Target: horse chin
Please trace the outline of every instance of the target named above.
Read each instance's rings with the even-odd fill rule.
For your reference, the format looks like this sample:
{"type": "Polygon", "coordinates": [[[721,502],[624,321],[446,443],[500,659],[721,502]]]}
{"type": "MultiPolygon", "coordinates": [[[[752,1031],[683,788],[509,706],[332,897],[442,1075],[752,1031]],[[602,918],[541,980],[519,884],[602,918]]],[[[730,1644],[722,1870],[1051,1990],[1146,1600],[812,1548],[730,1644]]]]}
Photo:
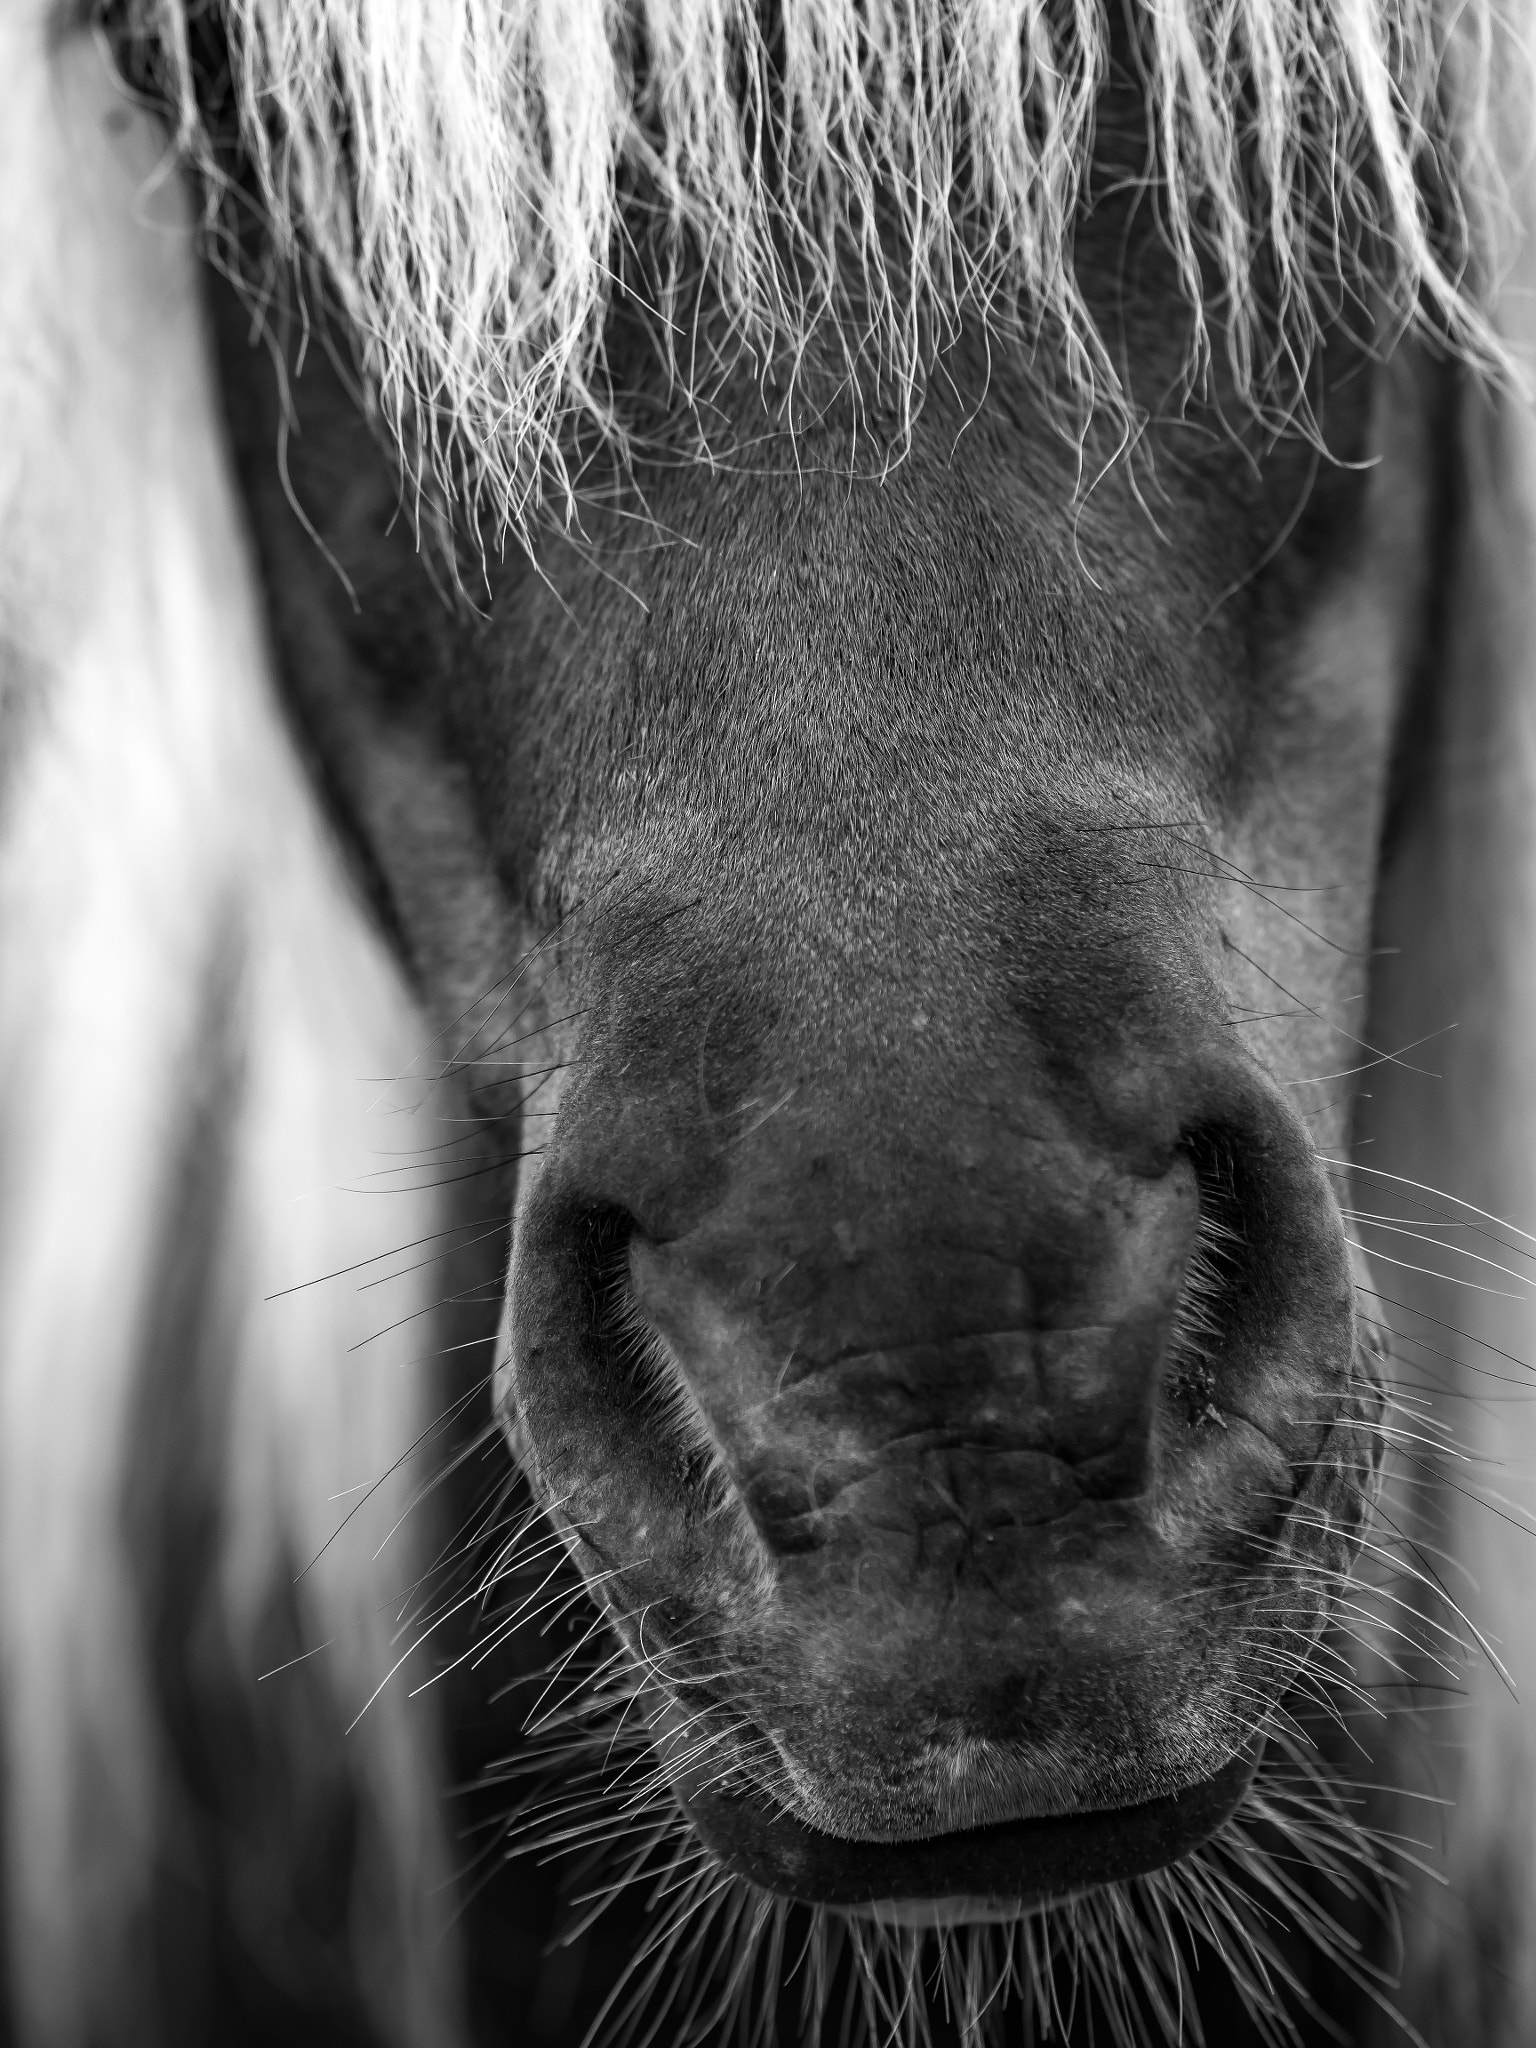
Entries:
{"type": "Polygon", "coordinates": [[[1021,1913],[1096,1887],[1149,1874],[1187,1856],[1215,1833],[1242,1804],[1264,1750],[1262,1735],[1253,1738],[1212,1776],[1175,1792],[1131,1806],[1015,1820],[920,1839],[895,1842],[847,1839],[813,1828],[758,1795],[741,1795],[710,1784],[674,1788],[698,1839],[723,1868],[771,1893],[806,1904],[840,1909],[889,1926],[932,1927],[1015,1920],[1021,1913]]]}

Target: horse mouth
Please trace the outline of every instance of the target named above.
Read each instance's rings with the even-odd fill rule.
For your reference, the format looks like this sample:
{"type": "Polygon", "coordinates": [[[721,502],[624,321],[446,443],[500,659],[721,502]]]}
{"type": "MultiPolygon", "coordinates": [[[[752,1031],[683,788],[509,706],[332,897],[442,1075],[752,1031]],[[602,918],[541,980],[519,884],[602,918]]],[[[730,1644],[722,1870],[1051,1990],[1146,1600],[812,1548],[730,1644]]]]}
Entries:
{"type": "Polygon", "coordinates": [[[944,1924],[1016,1917],[1018,1913],[1092,1888],[1148,1874],[1183,1859],[1216,1832],[1240,1805],[1256,1773],[1264,1746],[1259,1735],[1212,1776],[1179,1791],[1127,1807],[1006,1821],[926,1838],[895,1842],[846,1839],[818,1830],[756,1794],[741,1795],[716,1784],[673,1787],[698,1838],[723,1867],[774,1894],[806,1904],[867,1911],[868,1917],[908,1924],[944,1924]]]}

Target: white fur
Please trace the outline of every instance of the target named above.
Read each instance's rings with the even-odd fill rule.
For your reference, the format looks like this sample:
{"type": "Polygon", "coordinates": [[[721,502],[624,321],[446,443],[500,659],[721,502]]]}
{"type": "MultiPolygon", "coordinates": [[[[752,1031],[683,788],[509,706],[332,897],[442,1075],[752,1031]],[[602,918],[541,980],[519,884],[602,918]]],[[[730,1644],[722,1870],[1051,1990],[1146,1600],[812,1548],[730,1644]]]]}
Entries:
{"type": "MultiPolygon", "coordinates": [[[[196,1079],[208,970],[221,944],[239,964],[234,1034],[245,1057],[244,1115],[233,1130],[232,1213],[216,1253],[233,1423],[223,1580],[227,1653],[281,1730],[281,1679],[256,1687],[254,1631],[261,1603],[319,1549],[348,1504],[333,1498],[384,1471],[422,1427],[420,1378],[405,1362],[431,1345],[425,1321],[348,1355],[373,1330],[430,1304],[430,1275],[358,1298],[350,1282],[262,1299],[434,1229],[432,1199],[341,1193],[399,1126],[364,1116],[380,1076],[409,1063],[421,1029],[349,897],[275,707],[254,583],[225,456],[200,322],[193,213],[158,126],[131,105],[90,37],[51,41],[41,8],[0,9],[0,416],[0,1367],[0,1621],[7,1954],[23,2039],[53,2045],[138,2036],[154,2008],[140,1909],[176,1790],[147,1693],[143,1628],[124,1553],[123,1496],[139,1449],[130,1410],[189,1084],[196,1079]]],[[[400,1891],[394,1917],[354,1926],[358,1975],[375,1997],[382,2039],[431,2045],[452,2038],[437,1910],[440,1761],[396,1686],[364,1714],[350,1751],[382,1800],[385,1859],[400,1891]]],[[[411,1576],[408,1527],[381,1567],[369,1555],[401,1505],[398,1487],[307,1575],[298,1599],[341,1720],[352,1720],[391,1661],[390,1588],[411,1576]]]]}
{"type": "MultiPolygon", "coordinates": [[[[490,515],[520,529],[548,484],[569,488],[555,437],[572,413],[608,422],[600,348],[613,271],[632,226],[615,199],[619,180],[644,175],[667,233],[706,249],[728,319],[752,348],[792,358],[856,279],[859,313],[842,345],[910,400],[927,333],[947,331],[965,305],[990,310],[994,326],[1043,336],[1077,399],[1117,403],[1117,379],[1074,277],[1071,240],[1108,59],[1107,10],[1096,0],[1075,0],[1069,12],[1027,0],[784,0],[781,113],[756,7],[734,0],[225,0],[241,125],[282,251],[312,248],[359,339],[367,375],[421,482],[479,495],[490,515]],[[785,145],[788,180],[771,185],[749,141],[767,128],[785,145]],[[898,261],[881,238],[880,208],[895,209],[898,261]]],[[[1500,356],[1478,299],[1502,203],[1495,140],[1518,67],[1496,0],[1159,0],[1136,11],[1146,37],[1150,199],[1174,251],[1196,323],[1191,373],[1210,347],[1225,347],[1252,404],[1294,406],[1321,306],[1343,294],[1387,332],[1424,309],[1474,356],[1500,356]],[[1433,241],[1421,173],[1433,158],[1462,213],[1433,241]],[[1278,325],[1255,302],[1252,259],[1268,237],[1283,303],[1278,325]],[[1364,220],[1381,242],[1368,272],[1340,244],[1364,220]]],[[[186,45],[187,0],[139,0],[139,21],[181,117],[183,144],[212,165],[186,45]]],[[[660,283],[659,327],[685,312],[660,283]]]]}

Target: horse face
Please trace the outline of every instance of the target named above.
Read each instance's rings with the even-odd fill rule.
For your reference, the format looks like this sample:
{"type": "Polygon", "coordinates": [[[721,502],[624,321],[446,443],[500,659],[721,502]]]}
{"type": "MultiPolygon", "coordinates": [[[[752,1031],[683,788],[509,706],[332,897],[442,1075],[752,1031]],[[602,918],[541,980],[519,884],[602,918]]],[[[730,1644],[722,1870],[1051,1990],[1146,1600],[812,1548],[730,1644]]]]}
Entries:
{"type": "Polygon", "coordinates": [[[426,597],[406,541],[380,542],[389,496],[335,414],[296,448],[297,490],[357,590],[356,606],[293,527],[271,574],[305,713],[415,969],[454,1028],[477,1112],[521,1158],[497,1390],[509,1433],[639,1665],[657,1750],[701,1834],[729,1864],[782,1891],[835,1902],[1027,1900],[1167,1861],[1230,1811],[1252,1771],[1256,1733],[1319,1630],[1369,1491],[1375,1392],[1327,1159],[1340,1156],[1362,1044],[1372,882],[1394,726],[1419,633],[1433,517],[1426,373],[1406,361],[1337,378],[1321,415],[1337,464],[1297,433],[1260,448],[1191,411],[1087,485],[1025,375],[959,348],[927,397],[906,459],[874,479],[833,408],[781,435],[754,386],[727,395],[740,459],[646,467],[638,503],[590,510],[583,535],[498,570],[483,618],[458,624],[426,597]]]}

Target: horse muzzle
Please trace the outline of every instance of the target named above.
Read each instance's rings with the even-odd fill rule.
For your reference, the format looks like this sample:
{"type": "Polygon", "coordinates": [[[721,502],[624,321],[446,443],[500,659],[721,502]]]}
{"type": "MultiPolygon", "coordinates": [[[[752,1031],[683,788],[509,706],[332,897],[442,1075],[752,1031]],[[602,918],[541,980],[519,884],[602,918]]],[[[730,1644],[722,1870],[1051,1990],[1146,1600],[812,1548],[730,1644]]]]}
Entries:
{"type": "Polygon", "coordinates": [[[1189,1061],[1173,1089],[1161,1071],[1144,1119],[1087,1120],[1044,1091],[949,1108],[941,1123],[806,1088],[772,1120],[699,1118],[685,1093],[637,1088],[633,1072],[590,1059],[569,1092],[516,1228],[499,1396],[516,1446],[641,1669],[657,1754],[699,1836],[725,1863],[769,1890],[861,1910],[1002,1911],[1157,1867],[1184,1855],[1240,1802],[1262,1748],[1262,1712],[1313,1643],[1369,1489],[1349,1271],[1339,1214],[1303,1129],[1271,1083],[1225,1053],[1189,1061]]]}

